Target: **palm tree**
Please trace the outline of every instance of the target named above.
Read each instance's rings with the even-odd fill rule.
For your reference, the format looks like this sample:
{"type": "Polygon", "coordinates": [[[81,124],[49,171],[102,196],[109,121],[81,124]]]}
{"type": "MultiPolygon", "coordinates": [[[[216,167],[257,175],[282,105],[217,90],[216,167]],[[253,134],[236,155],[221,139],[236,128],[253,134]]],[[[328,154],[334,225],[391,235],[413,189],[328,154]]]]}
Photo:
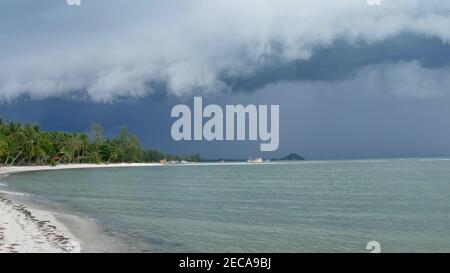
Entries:
{"type": "Polygon", "coordinates": [[[70,164],[71,160],[71,154],[67,148],[68,147],[64,146],[59,150],[60,159],[59,157],[58,163],[65,162],[66,162],[66,159],[70,164]]]}
{"type": "Polygon", "coordinates": [[[30,165],[34,157],[35,159],[43,153],[40,143],[40,130],[38,126],[34,125],[26,124],[23,128],[23,145],[24,151],[23,155],[22,162],[26,160],[30,165]]]}
{"type": "Polygon", "coordinates": [[[113,162],[117,162],[119,159],[120,153],[118,147],[115,145],[111,145],[111,150],[109,160],[108,158],[108,163],[113,162]]]}
{"type": "Polygon", "coordinates": [[[87,162],[88,147],[89,145],[88,136],[85,134],[80,134],[79,137],[79,139],[81,147],[81,158],[85,161],[83,162],[87,162]]]}
{"type": "Polygon", "coordinates": [[[4,134],[0,133],[0,158],[1,158],[5,157],[8,153],[8,146],[6,136],[4,134]]]}
{"type": "Polygon", "coordinates": [[[23,145],[23,133],[21,124],[13,122],[10,122],[7,127],[7,129],[8,135],[6,140],[7,142],[8,149],[7,153],[7,157],[4,164],[8,164],[10,159],[11,161],[10,165],[14,165],[14,164],[18,158],[22,155],[24,150],[23,145]]]}

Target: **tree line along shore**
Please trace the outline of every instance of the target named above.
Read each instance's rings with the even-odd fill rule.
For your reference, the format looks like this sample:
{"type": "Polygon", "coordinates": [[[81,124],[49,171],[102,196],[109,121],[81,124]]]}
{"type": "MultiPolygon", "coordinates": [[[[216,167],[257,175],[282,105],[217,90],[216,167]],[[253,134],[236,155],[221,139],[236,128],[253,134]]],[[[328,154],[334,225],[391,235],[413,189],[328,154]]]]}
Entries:
{"type": "Polygon", "coordinates": [[[126,127],[122,127],[118,135],[114,138],[108,138],[103,135],[103,130],[101,124],[93,123],[90,128],[90,133],[51,131],[43,131],[38,124],[22,123],[12,121],[6,122],[0,119],[0,164],[7,166],[36,165],[49,165],[66,164],[89,163],[93,164],[108,163],[135,163],[167,161],[183,161],[196,162],[200,161],[199,155],[170,155],[151,149],[144,149],[141,145],[136,135],[129,132],[126,127]]]}

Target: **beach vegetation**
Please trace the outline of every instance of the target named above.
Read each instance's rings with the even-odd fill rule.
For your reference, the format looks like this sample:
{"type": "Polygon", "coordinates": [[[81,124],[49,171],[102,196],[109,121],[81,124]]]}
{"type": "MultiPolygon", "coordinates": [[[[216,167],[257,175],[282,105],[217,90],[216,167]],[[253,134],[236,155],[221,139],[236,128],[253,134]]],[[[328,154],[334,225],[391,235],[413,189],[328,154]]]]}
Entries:
{"type": "Polygon", "coordinates": [[[196,162],[200,160],[199,155],[175,155],[165,154],[156,150],[143,148],[135,134],[129,132],[126,127],[122,127],[116,138],[109,138],[104,136],[102,126],[96,122],[91,125],[89,133],[78,132],[44,131],[36,124],[13,122],[15,121],[5,122],[0,119],[0,164],[12,166],[17,165],[53,165],[62,164],[99,163],[124,163],[157,162],[161,160],[176,161],[185,161],[196,162]]]}

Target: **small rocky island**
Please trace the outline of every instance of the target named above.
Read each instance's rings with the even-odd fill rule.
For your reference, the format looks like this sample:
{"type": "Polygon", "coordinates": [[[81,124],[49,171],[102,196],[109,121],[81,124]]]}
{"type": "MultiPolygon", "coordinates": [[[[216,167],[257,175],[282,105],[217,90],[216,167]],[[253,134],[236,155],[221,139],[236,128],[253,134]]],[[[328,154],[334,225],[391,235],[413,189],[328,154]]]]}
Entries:
{"type": "Polygon", "coordinates": [[[279,161],[297,161],[304,160],[306,159],[301,156],[297,154],[293,153],[290,154],[280,159],[276,159],[279,161]]]}

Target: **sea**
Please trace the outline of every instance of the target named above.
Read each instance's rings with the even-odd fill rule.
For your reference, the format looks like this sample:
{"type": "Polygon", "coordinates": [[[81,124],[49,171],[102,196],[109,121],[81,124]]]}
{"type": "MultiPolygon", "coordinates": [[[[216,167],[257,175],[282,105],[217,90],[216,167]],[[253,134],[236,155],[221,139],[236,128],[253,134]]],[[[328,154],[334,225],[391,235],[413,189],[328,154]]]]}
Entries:
{"type": "Polygon", "coordinates": [[[450,252],[450,159],[431,158],[427,159],[396,159],[275,162],[255,164],[240,163],[204,164],[118,168],[106,168],[45,171],[13,174],[0,179],[0,190],[24,194],[36,202],[56,205],[64,211],[95,220],[108,234],[115,234],[129,246],[133,252],[357,252],[369,252],[367,243],[375,241],[383,252],[450,252]]]}

